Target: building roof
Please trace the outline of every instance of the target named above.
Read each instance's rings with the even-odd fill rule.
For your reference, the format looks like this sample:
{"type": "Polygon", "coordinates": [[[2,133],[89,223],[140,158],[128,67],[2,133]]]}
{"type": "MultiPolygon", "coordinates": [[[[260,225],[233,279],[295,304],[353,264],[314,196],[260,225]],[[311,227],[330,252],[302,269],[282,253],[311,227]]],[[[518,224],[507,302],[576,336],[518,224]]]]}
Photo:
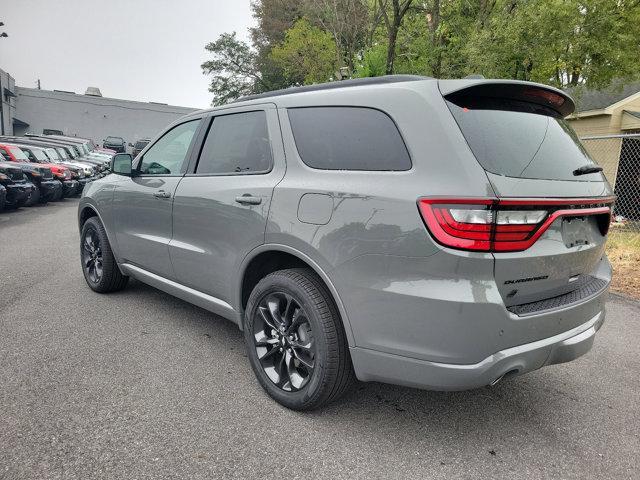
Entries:
{"type": "Polygon", "coordinates": [[[640,92],[640,81],[630,82],[626,82],[616,81],[611,86],[604,89],[598,90],[587,89],[582,86],[569,88],[565,91],[574,98],[576,105],[576,113],[593,110],[599,110],[604,109],[628,97],[640,92]]]}

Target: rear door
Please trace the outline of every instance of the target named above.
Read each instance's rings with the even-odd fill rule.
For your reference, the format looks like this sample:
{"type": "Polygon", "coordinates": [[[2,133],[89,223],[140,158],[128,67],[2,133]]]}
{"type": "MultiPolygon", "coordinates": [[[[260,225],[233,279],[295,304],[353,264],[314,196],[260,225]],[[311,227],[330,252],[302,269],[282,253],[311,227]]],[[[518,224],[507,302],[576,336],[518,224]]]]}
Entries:
{"type": "Polygon", "coordinates": [[[241,262],[250,251],[264,242],[265,228],[274,186],[282,179],[285,169],[283,149],[277,113],[274,104],[218,110],[203,125],[204,138],[200,154],[193,157],[193,164],[176,190],[173,211],[173,235],[169,249],[177,280],[183,284],[233,305],[237,273],[241,262]]]}
{"type": "Polygon", "coordinates": [[[121,260],[167,278],[173,278],[173,271],[169,257],[168,245],[172,235],[172,209],[174,192],[186,169],[190,152],[201,121],[199,118],[181,123],[173,127],[157,140],[133,166],[138,175],[131,177],[119,176],[114,190],[113,211],[116,239],[121,260]]]}
{"type": "MultiPolygon", "coordinates": [[[[527,85],[492,88],[483,83],[482,88],[467,88],[445,95],[447,104],[476,159],[484,168],[496,194],[500,200],[498,229],[514,228],[518,232],[518,226],[505,226],[527,217],[530,224],[521,229],[527,233],[511,233],[503,238],[534,238],[540,231],[544,231],[531,245],[523,249],[495,239],[495,278],[507,308],[553,298],[578,289],[603,285],[604,251],[612,191],[601,172],[580,174],[575,171],[584,166],[596,166],[563,116],[569,99],[550,89],[538,88],[527,85]]],[[[519,312],[530,311],[525,308],[512,308],[519,312]]]]}

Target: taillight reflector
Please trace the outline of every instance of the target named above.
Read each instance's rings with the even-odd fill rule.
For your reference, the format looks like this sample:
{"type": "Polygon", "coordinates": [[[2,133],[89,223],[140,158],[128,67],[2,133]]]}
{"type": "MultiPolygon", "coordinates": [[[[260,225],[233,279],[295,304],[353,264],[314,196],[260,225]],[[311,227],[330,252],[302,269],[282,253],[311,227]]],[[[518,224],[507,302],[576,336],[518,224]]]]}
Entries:
{"type": "Polygon", "coordinates": [[[498,252],[521,251],[531,247],[556,219],[562,216],[583,216],[598,215],[600,228],[603,235],[607,234],[611,213],[611,205],[616,197],[593,199],[511,199],[507,200],[489,199],[459,199],[443,198],[418,200],[418,207],[426,226],[436,241],[447,247],[464,250],[490,252],[498,252]]]}

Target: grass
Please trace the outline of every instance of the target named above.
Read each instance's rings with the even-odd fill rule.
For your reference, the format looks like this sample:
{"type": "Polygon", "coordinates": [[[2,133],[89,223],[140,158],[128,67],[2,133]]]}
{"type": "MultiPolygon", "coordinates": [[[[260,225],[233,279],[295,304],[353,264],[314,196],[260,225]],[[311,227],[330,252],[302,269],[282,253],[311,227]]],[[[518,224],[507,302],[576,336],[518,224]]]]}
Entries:
{"type": "Polygon", "coordinates": [[[611,288],[612,291],[624,294],[640,300],[640,233],[617,231],[615,226],[610,233],[607,243],[607,255],[613,267],[614,273],[611,288]]]}

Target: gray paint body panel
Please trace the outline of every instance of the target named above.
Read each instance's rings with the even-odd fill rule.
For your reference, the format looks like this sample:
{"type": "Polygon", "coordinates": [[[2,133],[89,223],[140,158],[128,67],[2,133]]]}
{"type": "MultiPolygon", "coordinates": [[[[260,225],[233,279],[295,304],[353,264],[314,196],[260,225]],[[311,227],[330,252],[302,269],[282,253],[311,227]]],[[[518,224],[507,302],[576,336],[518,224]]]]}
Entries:
{"type": "MultiPolygon", "coordinates": [[[[603,253],[604,240],[588,225],[589,244],[571,250],[558,240],[563,235],[561,222],[549,229],[530,250],[511,254],[473,253],[444,248],[431,238],[417,210],[417,199],[424,196],[494,198],[499,196],[566,197],[605,196],[612,190],[603,182],[566,182],[519,180],[486,173],[473,155],[443,99],[436,80],[423,80],[284,95],[270,99],[272,106],[265,106],[264,99],[241,102],[194,115],[205,116],[262,108],[269,110],[269,129],[274,155],[274,169],[266,175],[186,176],[176,185],[171,235],[166,241],[166,256],[147,268],[120,243],[125,232],[118,231],[112,245],[119,261],[136,266],[129,273],[239,323],[242,316],[241,292],[244,270],[257,255],[272,251],[287,252],[307,263],[325,281],[341,313],[358,378],[376,380],[437,389],[459,389],[485,385],[515,367],[520,373],[581,355],[591,346],[593,335],[604,319],[604,292],[576,305],[521,318],[506,310],[504,280],[552,271],[547,281],[521,287],[520,299],[533,300],[556,290],[569,274],[579,271],[610,281],[611,269],[603,253]],[[411,155],[412,167],[409,171],[387,172],[332,171],[311,169],[299,159],[286,109],[299,106],[360,106],[381,109],[395,121],[411,155]],[[233,200],[244,192],[262,198],[260,205],[239,207],[233,200]],[[160,274],[169,258],[172,272],[160,274]]],[[[112,221],[125,198],[118,198],[123,185],[132,179],[110,176],[100,182],[112,186],[113,203],[109,201],[101,184],[89,188],[79,207],[89,204],[103,213],[106,231],[120,228],[112,221]]],[[[473,81],[459,80],[445,85],[451,92],[473,81]]],[[[126,220],[133,223],[139,215],[163,215],[153,207],[126,220]]]]}

